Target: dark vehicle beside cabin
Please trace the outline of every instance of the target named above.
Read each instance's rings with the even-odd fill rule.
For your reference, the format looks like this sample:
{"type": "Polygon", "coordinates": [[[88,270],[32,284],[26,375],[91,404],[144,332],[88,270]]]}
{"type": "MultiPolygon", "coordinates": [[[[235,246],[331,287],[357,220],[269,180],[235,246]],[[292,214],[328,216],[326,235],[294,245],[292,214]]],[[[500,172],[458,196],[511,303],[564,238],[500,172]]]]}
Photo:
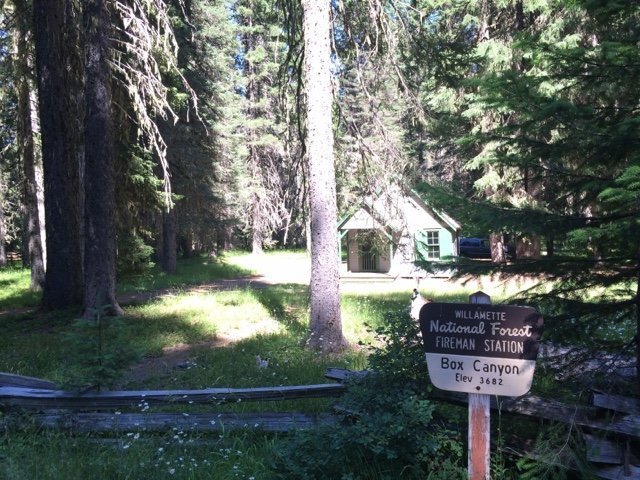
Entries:
{"type": "Polygon", "coordinates": [[[485,239],[479,238],[462,237],[459,241],[459,255],[471,258],[491,258],[491,251],[488,243],[485,239]]]}

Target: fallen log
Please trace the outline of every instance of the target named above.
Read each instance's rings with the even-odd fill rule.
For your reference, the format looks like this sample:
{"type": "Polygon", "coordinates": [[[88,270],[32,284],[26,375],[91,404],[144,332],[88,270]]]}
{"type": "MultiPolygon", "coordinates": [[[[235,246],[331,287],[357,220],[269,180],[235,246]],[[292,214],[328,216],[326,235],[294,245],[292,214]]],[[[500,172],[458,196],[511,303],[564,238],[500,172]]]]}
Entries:
{"type": "Polygon", "coordinates": [[[347,387],[338,383],[312,385],[245,388],[215,388],[194,390],[113,391],[76,393],[58,390],[15,387],[0,387],[0,406],[7,408],[15,407],[39,410],[52,409],[65,409],[88,410],[161,405],[190,404],[212,404],[216,405],[233,402],[252,401],[272,401],[311,398],[337,397],[343,394],[347,387]]]}
{"type": "MultiPolygon", "coordinates": [[[[528,394],[520,397],[491,397],[491,409],[500,411],[504,413],[509,413],[580,426],[588,429],[605,431],[616,434],[621,434],[631,437],[640,438],[640,415],[629,414],[607,418],[600,418],[596,407],[573,405],[567,405],[557,401],[542,398],[534,395],[528,394]]],[[[431,397],[437,400],[464,406],[468,404],[468,394],[453,392],[434,389],[431,393],[431,397]]],[[[342,369],[332,368],[325,371],[325,377],[340,381],[364,375],[362,372],[352,372],[342,369]]]]}
{"type": "Polygon", "coordinates": [[[328,414],[278,413],[103,413],[44,413],[27,416],[15,416],[9,417],[0,422],[0,431],[21,430],[34,427],[78,433],[137,432],[165,432],[177,429],[186,432],[217,432],[241,429],[272,432],[287,432],[297,429],[307,429],[323,424],[332,424],[337,422],[337,416],[328,414]]]}
{"type": "Polygon", "coordinates": [[[57,389],[58,387],[56,384],[50,381],[38,378],[13,374],[2,372],[0,372],[0,386],[9,386],[30,388],[49,389],[57,389]]]}
{"type": "Polygon", "coordinates": [[[633,398],[626,397],[618,395],[607,394],[599,391],[593,391],[593,402],[594,406],[608,410],[637,415],[640,415],[640,400],[633,398]]]}

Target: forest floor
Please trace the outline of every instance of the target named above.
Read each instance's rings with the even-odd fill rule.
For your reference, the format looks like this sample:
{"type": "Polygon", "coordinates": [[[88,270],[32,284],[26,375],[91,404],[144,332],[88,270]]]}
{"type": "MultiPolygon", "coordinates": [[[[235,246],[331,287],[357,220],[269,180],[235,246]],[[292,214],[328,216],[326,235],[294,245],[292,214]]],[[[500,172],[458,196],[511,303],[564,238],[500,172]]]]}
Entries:
{"type": "MultiPolygon", "coordinates": [[[[342,264],[340,290],[342,294],[366,295],[371,294],[391,294],[406,293],[408,307],[415,287],[432,295],[437,292],[443,293],[462,288],[471,293],[481,290],[491,293],[503,293],[508,288],[525,288],[532,285],[532,280],[523,279],[506,285],[504,281],[487,277],[477,279],[455,280],[444,278],[423,278],[418,281],[414,278],[394,277],[382,274],[353,274],[346,272],[346,266],[342,264]]],[[[162,356],[146,358],[134,365],[125,373],[120,386],[142,382],[148,378],[167,373],[175,369],[190,368],[196,365],[195,354],[203,349],[226,347],[256,335],[256,331],[269,334],[274,325],[265,321],[265,325],[246,324],[234,326],[216,333],[216,338],[212,340],[186,344],[173,345],[164,349],[162,356]]],[[[180,293],[206,293],[225,290],[240,289],[261,289],[279,285],[295,284],[308,286],[310,278],[310,263],[308,258],[289,259],[284,266],[280,258],[266,256],[252,265],[242,265],[256,271],[255,275],[230,279],[222,279],[193,286],[179,288],[180,293]]],[[[161,290],[128,294],[119,297],[120,304],[124,306],[140,304],[156,298],[175,294],[175,289],[161,290]]]]}
{"type": "MultiPolygon", "coordinates": [[[[204,294],[218,291],[263,289],[280,285],[295,285],[308,286],[310,278],[310,261],[306,255],[287,256],[285,263],[280,255],[266,255],[256,258],[249,255],[235,258],[233,262],[255,274],[234,278],[217,279],[195,285],[184,285],[179,287],[126,293],[118,296],[119,303],[125,308],[140,305],[153,300],[187,294],[204,294]]],[[[343,263],[341,273],[340,291],[345,295],[405,295],[409,306],[413,289],[417,287],[424,295],[438,301],[438,295],[445,295],[449,292],[463,290],[468,294],[481,290],[491,295],[503,296],[506,290],[513,292],[531,285],[531,280],[505,282],[487,277],[453,281],[447,278],[413,278],[393,277],[382,274],[355,274],[347,272],[343,263]]],[[[132,384],[142,382],[148,378],[168,373],[172,370],[194,366],[197,353],[205,349],[226,347],[261,333],[273,333],[274,323],[264,319],[264,326],[253,323],[238,323],[216,332],[214,339],[190,343],[181,343],[165,347],[161,355],[144,358],[126,371],[118,386],[122,388],[132,384]]],[[[39,314],[35,307],[0,311],[0,318],[25,314],[39,314]]]]}

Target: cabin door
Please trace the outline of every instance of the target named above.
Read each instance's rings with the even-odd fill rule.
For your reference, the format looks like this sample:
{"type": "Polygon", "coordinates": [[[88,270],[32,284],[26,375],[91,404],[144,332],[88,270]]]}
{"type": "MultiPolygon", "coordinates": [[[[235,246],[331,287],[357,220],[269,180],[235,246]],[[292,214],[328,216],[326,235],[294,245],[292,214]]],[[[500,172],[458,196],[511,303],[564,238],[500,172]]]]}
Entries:
{"type": "Polygon", "coordinates": [[[366,272],[378,272],[378,257],[375,253],[371,252],[363,252],[360,257],[361,263],[361,271],[366,272]]]}
{"type": "Polygon", "coordinates": [[[372,237],[367,236],[361,239],[359,247],[360,257],[360,271],[365,272],[377,272],[379,268],[379,257],[372,237]]]}

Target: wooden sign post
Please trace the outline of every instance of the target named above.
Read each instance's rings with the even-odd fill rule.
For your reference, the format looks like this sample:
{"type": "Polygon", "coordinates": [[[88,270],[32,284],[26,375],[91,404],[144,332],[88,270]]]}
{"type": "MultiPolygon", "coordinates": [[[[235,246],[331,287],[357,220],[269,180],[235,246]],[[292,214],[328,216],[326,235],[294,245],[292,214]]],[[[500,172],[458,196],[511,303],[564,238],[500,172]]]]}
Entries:
{"type": "Polygon", "coordinates": [[[528,392],[531,386],[543,323],[542,316],[532,308],[507,305],[492,305],[490,297],[481,291],[470,296],[468,304],[428,303],[421,308],[419,318],[430,379],[436,387],[445,390],[469,393],[469,417],[468,456],[469,476],[470,480],[488,480],[490,476],[490,395],[519,396],[528,392]]]}
{"type": "MultiPolygon", "coordinates": [[[[486,394],[472,393],[468,393],[468,476],[470,480],[490,480],[490,396],[486,394]]],[[[474,304],[491,304],[491,297],[481,292],[477,292],[469,296],[469,303],[474,304]]]]}

